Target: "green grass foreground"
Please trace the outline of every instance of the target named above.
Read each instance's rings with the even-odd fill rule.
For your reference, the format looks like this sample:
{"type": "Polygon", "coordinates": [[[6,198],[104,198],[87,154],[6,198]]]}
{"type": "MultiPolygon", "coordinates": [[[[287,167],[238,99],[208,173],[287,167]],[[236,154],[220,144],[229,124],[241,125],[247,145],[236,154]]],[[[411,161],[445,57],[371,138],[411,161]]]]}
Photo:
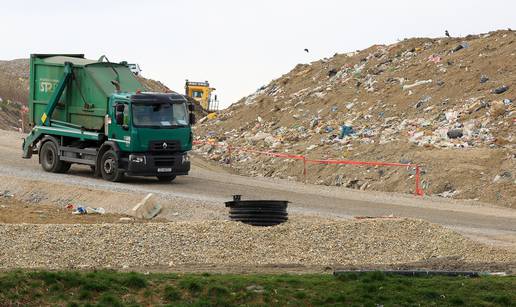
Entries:
{"type": "Polygon", "coordinates": [[[417,277],[387,276],[379,272],[360,274],[348,274],[335,277],[331,275],[234,275],[212,274],[157,274],[124,273],[109,271],[83,272],[47,272],[13,271],[0,273],[0,306],[22,305],[35,306],[47,305],[54,306],[138,306],[160,305],[181,306],[230,306],[234,305],[255,306],[318,306],[322,305],[339,306],[499,306],[515,306],[516,298],[516,277],[481,277],[477,278],[436,276],[430,277],[417,277]]]}

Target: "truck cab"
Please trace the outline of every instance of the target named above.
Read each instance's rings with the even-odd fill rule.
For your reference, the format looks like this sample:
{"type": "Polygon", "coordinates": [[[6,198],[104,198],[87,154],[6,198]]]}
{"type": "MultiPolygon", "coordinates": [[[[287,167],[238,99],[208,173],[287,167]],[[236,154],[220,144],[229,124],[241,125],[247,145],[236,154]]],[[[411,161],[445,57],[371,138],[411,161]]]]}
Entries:
{"type": "MultiPolygon", "coordinates": [[[[156,176],[161,180],[169,180],[178,175],[187,175],[190,168],[190,164],[187,153],[192,147],[192,135],[190,124],[193,120],[189,115],[187,100],[181,95],[173,93],[125,93],[113,95],[110,99],[110,112],[106,116],[105,133],[107,140],[118,147],[120,160],[119,166],[127,176],[156,176]]],[[[116,176],[114,168],[111,164],[115,162],[107,158],[101,161],[101,176],[106,177],[116,176]]]]}

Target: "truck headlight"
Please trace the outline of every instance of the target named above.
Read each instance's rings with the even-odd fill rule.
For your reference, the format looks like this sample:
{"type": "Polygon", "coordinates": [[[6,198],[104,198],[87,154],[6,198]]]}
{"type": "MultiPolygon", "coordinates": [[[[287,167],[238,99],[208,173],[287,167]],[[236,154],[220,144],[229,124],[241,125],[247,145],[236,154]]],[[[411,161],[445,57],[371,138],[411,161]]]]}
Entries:
{"type": "Polygon", "coordinates": [[[186,154],[185,153],[182,157],[182,164],[183,164],[190,161],[189,156],[186,154]]]}
{"type": "Polygon", "coordinates": [[[136,155],[133,154],[129,155],[129,161],[135,163],[146,163],[146,157],[143,155],[136,155]]]}

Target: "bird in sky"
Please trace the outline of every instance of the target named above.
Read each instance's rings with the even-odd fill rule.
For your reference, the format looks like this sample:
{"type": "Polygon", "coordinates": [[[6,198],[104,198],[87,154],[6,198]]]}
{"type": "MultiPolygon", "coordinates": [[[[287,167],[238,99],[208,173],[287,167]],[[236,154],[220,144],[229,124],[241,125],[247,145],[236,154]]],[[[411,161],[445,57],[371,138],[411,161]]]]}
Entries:
{"type": "Polygon", "coordinates": [[[306,48],[303,50],[308,53],[309,53],[309,50],[306,48]]]}
{"type": "Polygon", "coordinates": [[[451,37],[448,31],[449,30],[445,30],[445,34],[447,37],[451,37]]]}

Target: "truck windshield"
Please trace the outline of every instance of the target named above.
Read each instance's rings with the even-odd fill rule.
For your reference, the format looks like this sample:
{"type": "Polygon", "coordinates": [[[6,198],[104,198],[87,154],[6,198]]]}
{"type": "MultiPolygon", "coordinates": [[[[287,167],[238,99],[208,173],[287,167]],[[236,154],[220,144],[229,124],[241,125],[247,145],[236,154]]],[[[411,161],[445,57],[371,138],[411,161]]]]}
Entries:
{"type": "Polygon", "coordinates": [[[145,127],[152,127],[159,128],[163,127],[184,126],[188,124],[187,110],[185,103],[176,103],[172,104],[168,103],[133,103],[132,108],[133,122],[134,126],[145,127]]]}

